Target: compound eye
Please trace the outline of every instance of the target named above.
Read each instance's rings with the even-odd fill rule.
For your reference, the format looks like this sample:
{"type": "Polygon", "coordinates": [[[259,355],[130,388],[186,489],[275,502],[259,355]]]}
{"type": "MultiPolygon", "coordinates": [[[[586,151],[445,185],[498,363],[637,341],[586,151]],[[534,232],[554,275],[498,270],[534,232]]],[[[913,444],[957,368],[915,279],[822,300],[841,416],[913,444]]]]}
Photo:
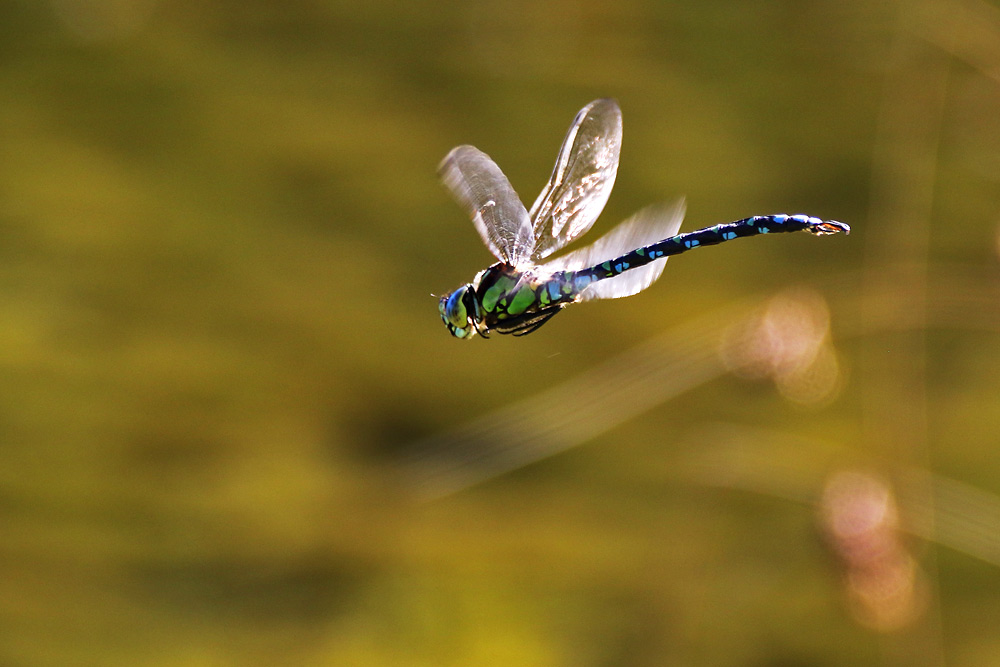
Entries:
{"type": "Polygon", "coordinates": [[[465,328],[468,324],[468,315],[467,310],[464,304],[464,298],[467,288],[463,287],[456,290],[448,296],[447,301],[444,307],[443,315],[448,323],[457,328],[465,328]]]}

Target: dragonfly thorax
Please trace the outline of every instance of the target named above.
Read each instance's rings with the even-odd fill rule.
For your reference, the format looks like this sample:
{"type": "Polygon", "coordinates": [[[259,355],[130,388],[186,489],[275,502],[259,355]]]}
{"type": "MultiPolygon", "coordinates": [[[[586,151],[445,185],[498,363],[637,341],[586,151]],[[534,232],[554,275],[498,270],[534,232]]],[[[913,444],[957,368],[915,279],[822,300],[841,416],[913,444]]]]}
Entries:
{"type": "Polygon", "coordinates": [[[472,284],[465,284],[439,300],[439,312],[442,319],[449,331],[454,337],[462,339],[470,338],[476,334],[475,322],[479,319],[479,306],[475,294],[475,290],[472,284]]]}

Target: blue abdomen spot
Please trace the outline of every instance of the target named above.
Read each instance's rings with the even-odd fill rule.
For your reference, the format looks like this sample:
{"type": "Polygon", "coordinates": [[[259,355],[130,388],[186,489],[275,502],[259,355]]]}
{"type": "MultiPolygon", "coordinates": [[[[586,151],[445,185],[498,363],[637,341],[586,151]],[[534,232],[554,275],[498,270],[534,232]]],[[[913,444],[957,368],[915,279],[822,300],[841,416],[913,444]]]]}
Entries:
{"type": "Polygon", "coordinates": [[[687,248],[692,248],[697,246],[701,243],[696,239],[689,239],[691,240],[686,240],[684,243],[687,248]]]}
{"type": "Polygon", "coordinates": [[[730,231],[722,234],[724,240],[730,240],[736,238],[736,233],[732,231],[730,231]]]}
{"type": "Polygon", "coordinates": [[[776,215],[771,218],[777,223],[781,224],[785,223],[788,218],[788,216],[784,214],[779,214],[781,215],[776,215]]]}

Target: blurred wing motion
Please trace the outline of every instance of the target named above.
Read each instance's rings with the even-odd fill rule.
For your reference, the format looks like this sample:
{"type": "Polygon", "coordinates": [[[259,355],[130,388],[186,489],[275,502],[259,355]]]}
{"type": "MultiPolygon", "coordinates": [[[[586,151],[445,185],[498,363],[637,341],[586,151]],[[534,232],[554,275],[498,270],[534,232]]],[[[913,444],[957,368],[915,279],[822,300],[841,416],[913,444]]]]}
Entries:
{"type": "Polygon", "coordinates": [[[532,207],[529,216],[533,224],[534,242],[533,259],[540,259],[563,247],[590,229],[603,209],[609,197],[616,177],[622,138],[622,120],[619,106],[613,99],[598,99],[585,106],[577,115],[564,140],[550,179],[532,207]]]}
{"type": "MultiPolygon", "coordinates": [[[[613,230],[592,244],[545,263],[545,271],[574,271],[600,264],[626,254],[630,251],[676,235],[680,228],[685,212],[685,204],[683,198],[671,204],[647,207],[619,225],[613,230]]],[[[663,257],[644,266],[630,270],[612,278],[592,283],[580,293],[579,300],[620,298],[633,295],[648,287],[659,278],[663,271],[668,257],[663,257]]]]}
{"type": "Polygon", "coordinates": [[[464,145],[455,148],[445,157],[439,168],[440,177],[455,199],[471,218],[482,239],[494,256],[512,266],[524,266],[529,262],[534,242],[530,220],[527,211],[505,175],[489,156],[472,146],[464,145]]]}

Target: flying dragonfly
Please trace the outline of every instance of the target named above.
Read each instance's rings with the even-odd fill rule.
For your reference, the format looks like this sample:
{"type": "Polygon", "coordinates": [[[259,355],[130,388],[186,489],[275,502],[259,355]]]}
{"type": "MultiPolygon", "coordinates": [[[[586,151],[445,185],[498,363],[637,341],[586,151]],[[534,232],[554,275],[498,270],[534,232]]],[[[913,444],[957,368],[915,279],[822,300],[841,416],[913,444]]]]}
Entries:
{"type": "Polygon", "coordinates": [[[453,148],[438,169],[445,186],[472,220],[484,243],[499,261],[479,273],[473,280],[439,299],[439,314],[452,335],[463,340],[496,332],[518,336],[532,333],[570,303],[631,296],[650,286],[662,273],[668,256],[738,238],[762,234],[806,231],[820,236],[850,231],[849,225],[799,214],[755,216],[678,235],[684,212],[684,201],[643,209],[591,245],[547,261],[541,261],[590,230],[606,204],[616,177],[622,138],[621,110],[614,99],[598,99],[586,105],[576,116],[562,144],[551,177],[528,212],[502,171],[488,155],[469,144],[453,148]]]}

